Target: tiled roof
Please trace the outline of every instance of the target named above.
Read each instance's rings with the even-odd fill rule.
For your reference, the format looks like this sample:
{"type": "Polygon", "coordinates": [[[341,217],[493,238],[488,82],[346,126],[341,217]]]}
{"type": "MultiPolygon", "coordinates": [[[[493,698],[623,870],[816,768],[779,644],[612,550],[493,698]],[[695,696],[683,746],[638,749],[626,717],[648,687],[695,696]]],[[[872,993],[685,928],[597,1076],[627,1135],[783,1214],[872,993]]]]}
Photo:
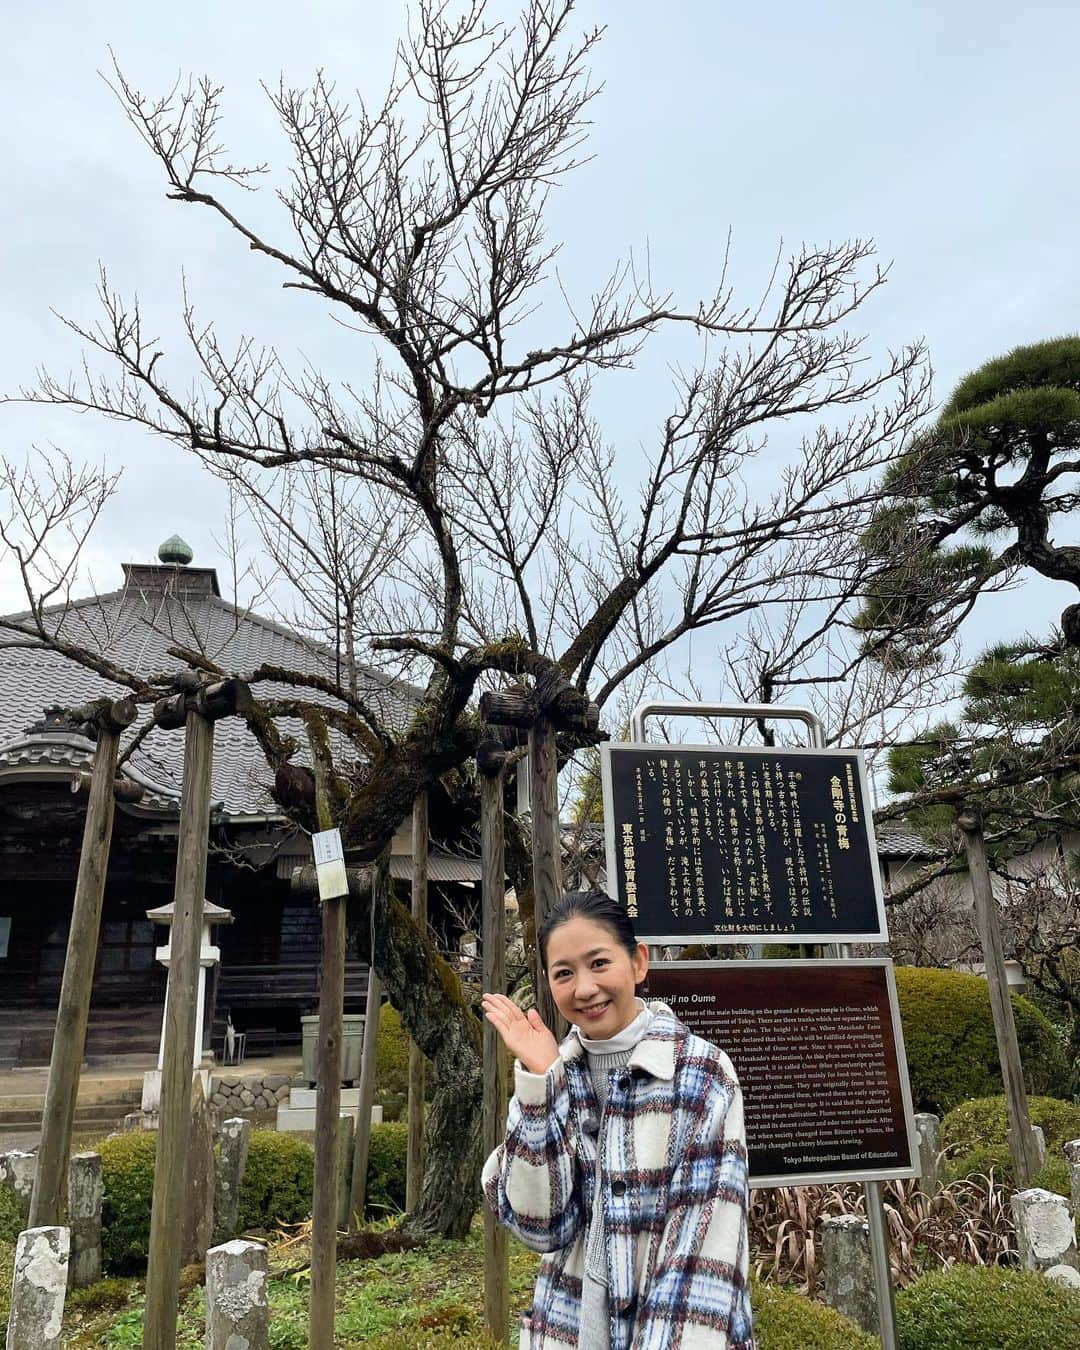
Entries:
{"type": "MultiPolygon", "coordinates": [[[[53,631],[74,645],[89,647],[123,669],[144,677],[182,668],[183,663],[167,651],[178,646],[197,651],[230,673],[245,674],[264,664],[335,678],[335,653],[273,622],[234,606],[216,595],[216,582],[206,585],[208,569],[191,569],[193,589],[185,589],[183,568],[129,568],[127,587],[45,611],[53,631]],[[169,585],[145,585],[167,572],[169,585]]],[[[84,767],[91,744],[73,733],[58,737],[25,734],[49,705],[73,707],[103,695],[120,696],[128,691],[78,663],[45,648],[3,647],[12,632],[0,630],[0,771],[34,767],[84,767]]],[[[215,724],[212,801],[227,817],[279,815],[269,795],[270,775],[257,743],[240,719],[226,717],[215,724]]],[[[152,790],[139,806],[175,810],[182,777],[184,732],[156,730],[148,736],[124,767],[152,790]]],[[[391,727],[403,727],[419,691],[362,666],[358,673],[358,695],[373,706],[391,727]]],[[[296,697],[330,703],[320,692],[261,682],[254,691],[258,697],[296,697]]],[[[305,745],[304,727],[297,719],[278,719],[279,728],[305,745]]],[[[124,745],[150,717],[150,707],[140,705],[138,722],[124,735],[124,745]]],[[[27,615],[11,615],[11,621],[26,621],[27,615]]]]}
{"type": "Polygon", "coordinates": [[[893,860],[919,860],[943,857],[943,850],[908,828],[896,822],[886,821],[875,826],[875,832],[878,855],[893,860]]]}

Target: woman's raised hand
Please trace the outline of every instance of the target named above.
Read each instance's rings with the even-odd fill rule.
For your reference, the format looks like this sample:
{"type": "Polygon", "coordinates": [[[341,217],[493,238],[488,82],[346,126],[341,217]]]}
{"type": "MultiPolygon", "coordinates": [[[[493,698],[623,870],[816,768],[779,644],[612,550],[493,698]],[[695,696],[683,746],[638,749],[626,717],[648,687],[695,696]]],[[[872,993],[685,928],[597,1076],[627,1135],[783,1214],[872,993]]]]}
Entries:
{"type": "Polygon", "coordinates": [[[558,1058],[558,1045],[555,1038],[534,1009],[525,1013],[507,997],[501,994],[483,993],[482,1004],[485,1016],[500,1035],[507,1048],[530,1073],[544,1074],[558,1058]]]}

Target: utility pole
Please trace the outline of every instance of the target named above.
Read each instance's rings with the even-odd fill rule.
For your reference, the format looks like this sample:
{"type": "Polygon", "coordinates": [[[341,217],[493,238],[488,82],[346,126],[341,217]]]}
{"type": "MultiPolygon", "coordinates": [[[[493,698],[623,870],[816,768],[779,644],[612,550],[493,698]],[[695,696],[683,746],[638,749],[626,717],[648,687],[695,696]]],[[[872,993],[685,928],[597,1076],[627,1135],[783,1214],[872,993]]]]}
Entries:
{"type": "MultiPolygon", "coordinates": [[[[71,1135],[83,1060],[115,806],[117,761],[121,733],[135,721],[136,709],[133,699],[101,700],[75,712],[74,721],[89,724],[96,732],[96,745],[89,787],[89,796],[54,1036],[28,1227],[42,1227],[59,1225],[70,1154],[71,1135]]],[[[78,778],[73,783],[73,792],[81,786],[78,778]]]]}

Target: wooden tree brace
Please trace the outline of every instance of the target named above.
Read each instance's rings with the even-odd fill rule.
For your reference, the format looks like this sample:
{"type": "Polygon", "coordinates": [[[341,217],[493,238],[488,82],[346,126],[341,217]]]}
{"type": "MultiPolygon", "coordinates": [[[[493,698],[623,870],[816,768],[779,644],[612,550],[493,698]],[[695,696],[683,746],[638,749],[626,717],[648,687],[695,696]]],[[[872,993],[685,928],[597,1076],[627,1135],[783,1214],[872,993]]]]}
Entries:
{"type": "MultiPolygon", "coordinates": [[[[346,867],[346,876],[350,897],[368,900],[372,898],[374,891],[376,868],[374,864],[361,867],[346,867]]],[[[292,891],[298,895],[315,897],[318,893],[316,870],[314,864],[303,864],[294,868],[291,875],[290,884],[292,891]]]]}
{"type": "Polygon", "coordinates": [[[93,739],[101,731],[118,734],[131,725],[135,720],[137,713],[135,701],[130,696],[115,700],[107,698],[93,700],[78,708],[71,710],[69,715],[73,723],[84,724],[93,739]]]}
{"type": "Polygon", "coordinates": [[[505,767],[509,757],[506,749],[499,740],[486,738],[477,746],[476,757],[477,767],[481,774],[489,778],[497,776],[505,767]]]}
{"type": "Polygon", "coordinates": [[[193,709],[212,722],[228,716],[247,713],[253,707],[254,701],[246,682],[236,679],[228,679],[198,686],[194,689],[186,689],[157,701],[154,706],[154,720],[164,730],[175,730],[184,727],[188,711],[193,709]]]}
{"type": "MultiPolygon", "coordinates": [[[[128,803],[140,801],[144,795],[145,790],[144,786],[123,775],[119,775],[114,779],[113,792],[115,801],[128,803]]],[[[91,789],[92,773],[88,771],[82,771],[73,775],[70,784],[70,790],[74,795],[91,789]]]]}
{"type": "Polygon", "coordinates": [[[547,717],[556,731],[596,732],[600,722],[600,711],[597,705],[591,702],[558,671],[548,671],[539,676],[531,693],[488,691],[480,696],[480,716],[492,726],[508,726],[527,729],[533,726],[541,715],[547,717]]]}

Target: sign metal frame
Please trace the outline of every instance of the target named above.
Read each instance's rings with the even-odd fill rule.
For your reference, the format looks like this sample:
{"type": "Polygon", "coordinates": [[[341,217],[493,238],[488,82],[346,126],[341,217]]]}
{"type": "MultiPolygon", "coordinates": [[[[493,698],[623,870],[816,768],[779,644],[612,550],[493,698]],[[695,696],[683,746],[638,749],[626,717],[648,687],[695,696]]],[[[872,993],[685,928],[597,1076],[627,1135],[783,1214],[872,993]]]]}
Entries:
{"type": "Polygon", "coordinates": [[[731,756],[745,753],[769,758],[795,754],[816,757],[855,756],[858,786],[870,857],[870,876],[873,887],[877,926],[859,931],[830,932],[811,929],[782,933],[758,931],[748,926],[738,933],[650,931],[638,924],[640,939],[650,945],[682,944],[737,945],[751,943],[774,945],[807,944],[888,943],[888,933],[883,891],[876,853],[876,841],[865,761],[861,750],[798,746],[770,747],[739,745],[727,746],[650,742],[603,742],[600,747],[605,840],[605,863],[608,892],[625,904],[618,881],[613,792],[611,777],[611,754],[627,750],[647,752],[656,755],[666,750],[682,753],[731,756]]]}
{"type": "Polygon", "coordinates": [[[790,968],[821,970],[824,974],[833,969],[849,969],[853,967],[876,967],[885,969],[897,1072],[910,1162],[906,1168],[893,1165],[883,1168],[826,1170],[774,1175],[756,1175],[753,1170],[753,1157],[749,1158],[750,1168],[749,1185],[756,1188],[883,1181],[919,1177],[921,1172],[904,1042],[892,959],[883,957],[868,958],[771,960],[727,962],[700,960],[655,962],[652,967],[658,970],[704,970],[723,978],[725,969],[744,970],[748,967],[777,972],[790,968]]]}

